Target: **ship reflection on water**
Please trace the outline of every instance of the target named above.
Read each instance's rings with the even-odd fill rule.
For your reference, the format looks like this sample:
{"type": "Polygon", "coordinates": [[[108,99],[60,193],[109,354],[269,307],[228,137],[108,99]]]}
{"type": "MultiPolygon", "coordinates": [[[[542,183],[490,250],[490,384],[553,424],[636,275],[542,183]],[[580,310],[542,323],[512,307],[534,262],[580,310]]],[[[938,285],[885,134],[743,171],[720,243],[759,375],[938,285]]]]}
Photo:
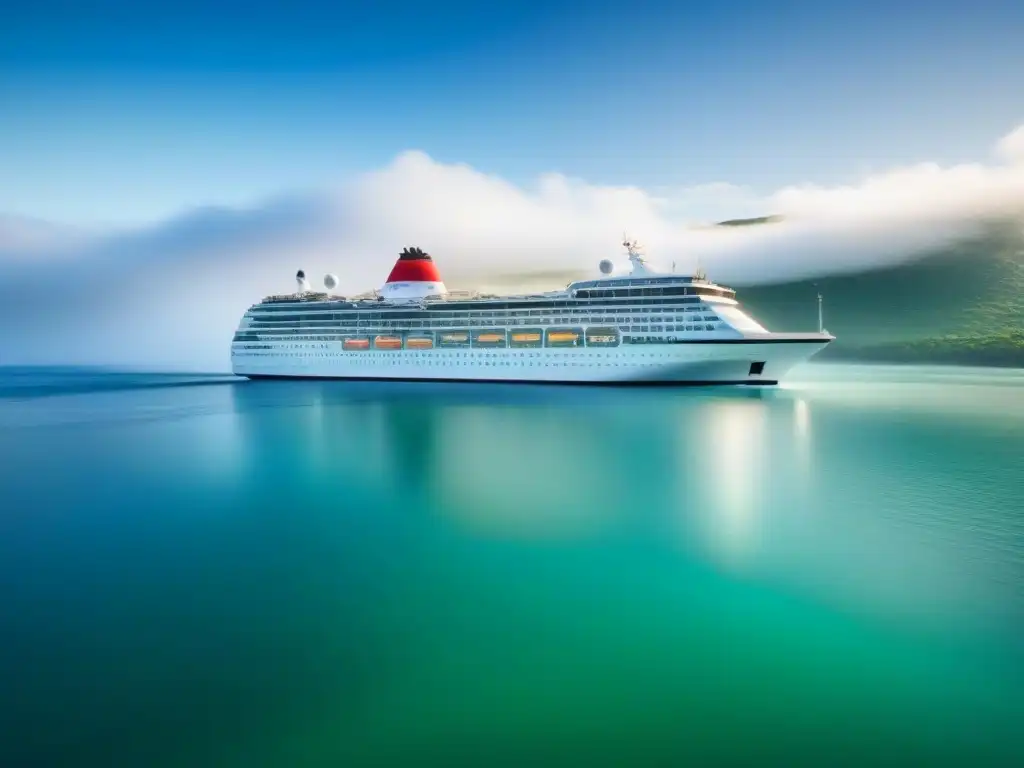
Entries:
{"type": "Polygon", "coordinates": [[[978,592],[991,591],[989,563],[964,563],[938,539],[922,540],[919,534],[882,516],[891,492],[920,484],[919,463],[934,460],[930,443],[912,431],[901,442],[878,440],[878,432],[889,428],[890,414],[858,412],[856,403],[817,402],[814,389],[653,389],[349,382],[253,383],[233,387],[239,445],[249,472],[288,486],[292,503],[368,516],[402,508],[401,526],[411,521],[476,541],[560,542],[564,546],[633,544],[685,558],[714,570],[802,587],[841,603],[883,612],[969,610],[978,592]]]}
{"type": "Polygon", "coordinates": [[[234,388],[236,407],[242,416],[243,449],[257,467],[260,452],[286,443],[293,448],[288,465],[299,476],[326,471],[332,483],[346,486],[333,492],[338,504],[389,499],[426,511],[436,519],[478,536],[538,539],[587,539],[617,530],[673,539],[678,544],[703,547],[732,563],[758,545],[759,516],[772,482],[790,480],[792,457],[800,455],[807,440],[808,405],[803,402],[801,420],[794,420],[794,398],[780,390],[679,390],[560,388],[529,386],[298,382],[281,384],[245,384],[234,388]],[[268,420],[265,409],[277,401],[289,404],[268,420]],[[260,419],[245,419],[244,413],[263,411],[260,419]]]}
{"type": "Polygon", "coordinates": [[[758,486],[766,473],[765,424],[772,410],[792,410],[788,396],[762,390],[687,391],[534,387],[530,386],[296,382],[240,385],[233,390],[244,433],[242,449],[258,464],[260,450],[284,441],[295,448],[289,465],[329,471],[336,479],[355,484],[366,497],[397,497],[483,535],[527,537],[584,537],[615,525],[626,514],[632,527],[640,520],[658,521],[660,512],[693,497],[734,519],[750,519],[757,504],[758,486]],[[281,398],[289,404],[272,419],[245,419],[243,415],[272,405],[281,398]]]}

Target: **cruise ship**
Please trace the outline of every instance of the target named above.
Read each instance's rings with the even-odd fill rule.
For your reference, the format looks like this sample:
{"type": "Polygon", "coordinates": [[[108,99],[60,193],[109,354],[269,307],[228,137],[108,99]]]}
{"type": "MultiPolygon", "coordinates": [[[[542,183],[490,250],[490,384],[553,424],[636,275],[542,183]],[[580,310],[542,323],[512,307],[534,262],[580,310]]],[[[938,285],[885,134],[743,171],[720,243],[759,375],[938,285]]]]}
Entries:
{"type": "Polygon", "coordinates": [[[617,384],[774,385],[795,365],[810,358],[835,339],[822,328],[819,296],[819,331],[808,333],[771,333],[742,309],[733,290],[708,280],[701,271],[689,276],[658,272],[649,266],[636,242],[626,241],[629,270],[618,274],[611,260],[601,260],[597,277],[568,284],[562,291],[511,295],[447,291],[434,258],[418,247],[404,248],[380,291],[353,297],[334,295],[339,279],[331,273],[324,278],[326,292],[313,292],[303,270],[296,274],[296,293],[268,297],[245,311],[230,348],[234,374],[252,379],[301,378],[419,380],[617,384]]]}

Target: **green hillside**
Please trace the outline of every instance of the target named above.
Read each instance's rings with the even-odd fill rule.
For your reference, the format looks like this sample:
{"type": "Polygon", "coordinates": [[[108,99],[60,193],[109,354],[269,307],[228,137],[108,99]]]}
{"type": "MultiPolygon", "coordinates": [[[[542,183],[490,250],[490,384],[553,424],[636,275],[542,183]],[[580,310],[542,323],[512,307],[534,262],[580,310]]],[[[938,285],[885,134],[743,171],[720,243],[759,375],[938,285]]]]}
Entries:
{"type": "Polygon", "coordinates": [[[803,331],[817,328],[817,291],[824,296],[825,327],[838,338],[821,358],[1024,366],[1024,235],[1019,224],[993,225],[986,234],[922,256],[911,263],[894,267],[767,286],[743,287],[739,296],[751,313],[773,331],[803,331]]]}

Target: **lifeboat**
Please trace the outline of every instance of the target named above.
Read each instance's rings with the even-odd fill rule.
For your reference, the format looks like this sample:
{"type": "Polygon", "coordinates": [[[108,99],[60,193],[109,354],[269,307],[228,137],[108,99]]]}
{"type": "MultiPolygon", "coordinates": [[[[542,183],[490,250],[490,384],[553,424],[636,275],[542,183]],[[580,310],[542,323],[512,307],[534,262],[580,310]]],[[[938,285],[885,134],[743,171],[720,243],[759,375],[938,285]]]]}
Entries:
{"type": "Polygon", "coordinates": [[[482,333],[477,335],[475,339],[478,343],[489,344],[504,343],[506,339],[505,333],[482,333]]]}
{"type": "Polygon", "coordinates": [[[428,337],[411,337],[406,339],[406,349],[432,349],[434,345],[433,339],[428,337]]]}
{"type": "Polygon", "coordinates": [[[343,340],[343,350],[365,350],[369,348],[369,340],[365,338],[352,338],[343,340]]]}
{"type": "Polygon", "coordinates": [[[548,342],[555,344],[574,344],[578,342],[579,338],[579,334],[574,332],[561,332],[557,331],[548,333],[548,342]]]}
{"type": "Polygon", "coordinates": [[[464,333],[452,333],[448,334],[442,334],[441,339],[441,344],[464,344],[468,342],[468,334],[464,333]]]}
{"type": "Polygon", "coordinates": [[[527,344],[530,343],[539,343],[541,339],[541,334],[536,332],[530,333],[512,333],[512,342],[517,343],[527,344]]]}
{"type": "Polygon", "coordinates": [[[606,327],[595,327],[587,330],[586,337],[587,345],[606,346],[614,346],[618,344],[618,332],[616,328],[606,327]]]}
{"type": "Polygon", "coordinates": [[[391,336],[376,336],[374,340],[374,345],[375,349],[393,350],[402,348],[402,338],[391,336]]]}

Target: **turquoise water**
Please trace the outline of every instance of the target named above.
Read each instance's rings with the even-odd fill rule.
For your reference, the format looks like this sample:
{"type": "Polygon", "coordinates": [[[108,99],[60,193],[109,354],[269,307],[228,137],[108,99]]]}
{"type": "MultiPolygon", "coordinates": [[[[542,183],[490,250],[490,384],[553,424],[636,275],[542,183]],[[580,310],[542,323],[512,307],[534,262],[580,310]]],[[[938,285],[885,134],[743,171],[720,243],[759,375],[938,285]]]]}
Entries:
{"type": "Polygon", "coordinates": [[[0,638],[0,766],[674,765],[1013,764],[1024,753],[1024,372],[821,365],[799,371],[795,382],[775,391],[279,382],[84,371],[9,371],[0,374],[0,638]]]}

